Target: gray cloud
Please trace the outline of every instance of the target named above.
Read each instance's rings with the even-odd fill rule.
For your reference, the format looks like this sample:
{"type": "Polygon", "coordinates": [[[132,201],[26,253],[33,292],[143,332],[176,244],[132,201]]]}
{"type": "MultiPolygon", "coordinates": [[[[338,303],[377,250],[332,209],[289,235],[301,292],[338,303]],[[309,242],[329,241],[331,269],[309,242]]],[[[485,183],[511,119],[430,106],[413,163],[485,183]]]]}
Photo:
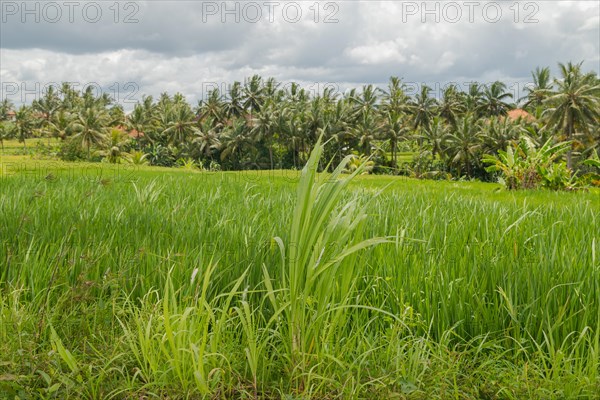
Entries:
{"type": "Polygon", "coordinates": [[[140,89],[136,95],[180,91],[193,101],[201,97],[210,82],[231,82],[258,73],[285,81],[296,80],[308,85],[312,82],[337,82],[341,88],[367,83],[384,84],[391,75],[403,77],[407,82],[422,82],[430,85],[477,80],[487,82],[499,79],[521,84],[529,80],[530,71],[537,66],[555,66],[558,61],[585,61],[585,69],[600,71],[600,5],[595,2],[482,2],[471,11],[464,2],[426,2],[426,10],[421,2],[364,1],[321,2],[315,7],[313,2],[281,2],[272,9],[273,3],[256,2],[220,2],[164,1],[121,1],[116,8],[114,2],[83,2],[73,9],[70,23],[66,2],[28,2],[25,7],[32,12],[26,13],[22,3],[3,0],[0,30],[0,77],[6,90],[6,82],[29,84],[68,81],[84,83],[97,82],[103,87],[120,87],[131,81],[140,89]],[[454,21],[453,9],[462,12],[461,18],[454,21]],[[59,19],[53,9],[60,9],[62,14],[59,19]],[[138,22],[124,23],[127,16],[138,22]],[[496,4],[500,4],[501,16],[497,15],[496,4]],[[303,16],[295,23],[298,9],[303,16]],[[326,16],[338,22],[325,23],[326,16]],[[262,10],[258,19],[256,9],[262,10]]]}

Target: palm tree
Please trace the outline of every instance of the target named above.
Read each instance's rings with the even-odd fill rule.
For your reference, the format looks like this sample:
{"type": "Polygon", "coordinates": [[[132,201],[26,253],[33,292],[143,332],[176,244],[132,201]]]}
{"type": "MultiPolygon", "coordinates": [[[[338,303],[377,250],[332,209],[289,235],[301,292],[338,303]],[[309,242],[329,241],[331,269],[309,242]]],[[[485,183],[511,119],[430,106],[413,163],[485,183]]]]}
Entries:
{"type": "Polygon", "coordinates": [[[364,119],[366,118],[376,111],[378,98],[377,94],[377,90],[371,85],[367,85],[362,88],[360,95],[351,97],[350,100],[354,107],[354,114],[357,119],[364,119]]]}
{"type": "Polygon", "coordinates": [[[137,133],[136,138],[139,141],[141,137],[145,141],[152,141],[147,132],[150,127],[152,120],[151,110],[145,105],[136,104],[133,110],[130,115],[126,118],[125,125],[129,132],[135,131],[137,133]]]}
{"type": "Polygon", "coordinates": [[[241,86],[240,82],[235,81],[230,87],[228,93],[228,101],[225,106],[225,113],[228,118],[232,119],[238,117],[242,115],[244,111],[243,100],[243,95],[241,86]]]}
{"type": "Polygon", "coordinates": [[[170,144],[177,145],[185,144],[190,137],[192,137],[197,130],[194,114],[188,104],[179,104],[175,106],[171,115],[172,119],[168,122],[162,133],[162,134],[168,136],[170,144]]]}
{"type": "Polygon", "coordinates": [[[10,136],[10,129],[5,121],[0,121],[0,144],[2,152],[3,154],[4,150],[4,140],[8,139],[10,136]]]}
{"type": "Polygon", "coordinates": [[[423,85],[420,92],[410,104],[410,109],[413,116],[413,127],[415,130],[428,127],[430,122],[433,117],[437,102],[435,98],[431,97],[430,98],[431,88],[426,85],[423,85]]]}
{"type": "Polygon", "coordinates": [[[483,100],[483,93],[481,89],[482,86],[478,82],[474,82],[469,85],[468,92],[464,95],[464,99],[465,107],[467,112],[475,115],[481,104],[483,100]]]}
{"type": "Polygon", "coordinates": [[[250,117],[252,120],[253,113],[260,111],[263,101],[263,93],[262,78],[258,75],[253,75],[251,79],[247,81],[243,91],[244,97],[244,101],[243,105],[244,109],[249,111],[250,117]]]}
{"type": "Polygon", "coordinates": [[[435,159],[438,154],[440,158],[444,156],[445,141],[448,134],[448,130],[440,118],[436,116],[432,120],[431,124],[426,128],[421,131],[420,137],[426,141],[430,146],[432,158],[435,159]]]}
{"type": "Polygon", "coordinates": [[[492,116],[505,115],[513,106],[503,100],[513,98],[512,94],[506,91],[507,88],[505,83],[497,81],[488,86],[484,87],[483,96],[480,104],[476,110],[481,114],[479,115],[492,116]]]}
{"type": "Polygon", "coordinates": [[[43,97],[38,100],[34,100],[32,103],[32,109],[40,113],[42,117],[42,127],[47,128],[53,118],[55,114],[62,106],[61,101],[53,86],[50,86],[46,92],[43,97]]]}
{"type": "Polygon", "coordinates": [[[384,115],[384,119],[381,128],[382,134],[382,138],[389,142],[392,155],[392,159],[393,167],[398,167],[397,158],[398,144],[401,140],[405,140],[410,130],[407,123],[406,118],[403,114],[397,111],[387,111],[384,115]]]}
{"type": "MultiPolygon", "coordinates": [[[[562,131],[565,139],[571,141],[577,128],[588,133],[590,125],[596,125],[600,117],[600,85],[594,74],[582,74],[581,69],[582,63],[576,64],[559,64],[562,78],[553,80],[556,88],[543,102],[551,106],[546,112],[549,116],[548,125],[562,131]]],[[[572,146],[566,154],[568,168],[572,170],[573,166],[572,156],[573,148],[572,146]]]]}
{"type": "Polygon", "coordinates": [[[199,119],[202,120],[209,118],[213,119],[217,121],[222,122],[223,114],[223,99],[218,89],[214,89],[209,92],[207,100],[198,102],[198,106],[197,113],[199,119]]]}
{"type": "Polygon", "coordinates": [[[0,122],[8,120],[9,116],[9,112],[13,110],[14,109],[14,105],[11,100],[10,101],[7,97],[0,102],[0,122]]]}
{"type": "Polygon", "coordinates": [[[84,109],[80,112],[76,119],[72,124],[72,129],[75,133],[74,137],[80,139],[83,146],[87,148],[88,160],[90,157],[90,152],[91,146],[95,146],[99,145],[105,141],[108,131],[108,126],[109,118],[105,110],[97,107],[92,107],[84,109]]]}
{"type": "Polygon", "coordinates": [[[504,151],[510,145],[517,142],[520,136],[517,125],[508,118],[504,117],[494,117],[490,119],[488,123],[483,124],[483,128],[481,133],[482,147],[485,153],[494,154],[498,154],[499,151],[504,151]]]}
{"type": "Polygon", "coordinates": [[[72,111],[81,105],[81,99],[78,91],[74,90],[68,82],[63,82],[60,89],[60,93],[62,96],[62,101],[61,108],[68,111],[72,111]]]}
{"type": "Polygon", "coordinates": [[[271,101],[275,102],[280,101],[282,96],[284,93],[279,89],[280,83],[276,82],[275,78],[271,77],[265,81],[263,88],[263,96],[265,101],[271,101]]]}
{"type": "Polygon", "coordinates": [[[49,126],[49,130],[53,137],[64,139],[71,134],[71,129],[72,115],[66,111],[61,109],[54,117],[49,126]]]}
{"type": "Polygon", "coordinates": [[[457,118],[464,113],[465,109],[465,105],[461,99],[458,91],[455,85],[451,85],[444,89],[443,93],[442,98],[438,105],[438,114],[443,118],[450,124],[454,126],[456,125],[457,118]]]}
{"type": "Polygon", "coordinates": [[[451,162],[457,166],[460,174],[463,166],[466,168],[467,175],[471,176],[472,167],[479,158],[479,150],[481,146],[478,135],[478,125],[472,115],[467,115],[459,120],[456,126],[446,137],[445,146],[451,162]]]}
{"type": "Polygon", "coordinates": [[[83,104],[83,108],[92,108],[90,107],[99,106],[103,108],[104,104],[100,104],[93,91],[93,87],[90,85],[91,86],[87,86],[83,92],[82,96],[83,104]]]}
{"type": "Polygon", "coordinates": [[[305,134],[302,139],[302,145],[304,151],[306,147],[311,148],[318,138],[320,130],[324,128],[325,124],[325,115],[322,98],[317,96],[310,101],[309,108],[303,112],[303,120],[304,132],[305,134]]]}
{"type": "Polygon", "coordinates": [[[358,144],[362,153],[367,156],[371,155],[374,141],[378,139],[377,133],[378,133],[375,117],[367,113],[366,114],[362,114],[360,118],[350,130],[354,137],[358,140],[358,144]]]}
{"type": "Polygon", "coordinates": [[[383,99],[381,107],[385,112],[391,112],[394,116],[408,111],[408,108],[407,104],[409,99],[405,92],[405,86],[401,79],[397,77],[391,77],[389,81],[387,91],[383,91],[383,99]]]}
{"type": "Polygon", "coordinates": [[[26,147],[26,138],[31,135],[35,125],[35,122],[33,117],[31,108],[27,106],[21,106],[15,114],[14,130],[19,141],[23,143],[25,149],[26,147]]]}
{"type": "Polygon", "coordinates": [[[142,106],[145,111],[150,114],[151,114],[155,106],[154,106],[153,102],[153,98],[151,95],[149,96],[144,95],[142,98],[142,106]]]}
{"type": "Polygon", "coordinates": [[[523,104],[523,108],[527,108],[532,105],[536,109],[543,105],[545,99],[550,95],[552,88],[552,84],[550,74],[550,69],[547,67],[540,69],[539,67],[532,73],[533,85],[524,87],[524,90],[528,93],[525,97],[519,100],[525,99],[527,101],[523,104]]]}
{"type": "Polygon", "coordinates": [[[289,103],[284,105],[280,113],[278,128],[281,132],[281,136],[285,141],[285,146],[292,152],[293,164],[295,169],[297,169],[300,158],[300,150],[304,135],[305,129],[302,114],[295,103],[289,103]]]}
{"type": "Polygon", "coordinates": [[[327,109],[324,118],[324,125],[323,129],[324,133],[324,137],[331,141],[337,145],[334,151],[338,163],[342,161],[349,146],[352,135],[350,131],[351,108],[347,101],[343,99],[338,99],[331,107],[327,109]]]}
{"type": "Polygon", "coordinates": [[[109,124],[112,126],[124,126],[126,123],[126,116],[123,107],[119,104],[114,104],[108,111],[108,112],[110,119],[109,124]]]}
{"type": "Polygon", "coordinates": [[[123,151],[123,147],[128,143],[129,139],[127,135],[123,131],[119,129],[111,129],[108,136],[107,145],[107,150],[100,153],[111,163],[114,164],[119,163],[123,159],[127,159],[127,155],[123,151]]]}
{"type": "Polygon", "coordinates": [[[273,142],[277,135],[278,119],[278,113],[275,104],[271,101],[267,101],[257,115],[253,123],[252,133],[257,141],[261,141],[264,142],[269,152],[271,170],[274,170],[273,151],[273,142]]]}
{"type": "Polygon", "coordinates": [[[243,150],[248,149],[253,143],[253,142],[248,132],[247,127],[244,121],[236,118],[232,126],[226,128],[221,140],[221,160],[223,161],[228,158],[233,158],[232,162],[235,168],[239,169],[241,165],[243,150]]]}
{"type": "Polygon", "coordinates": [[[215,123],[213,119],[209,119],[200,123],[200,127],[194,134],[193,143],[199,146],[199,150],[206,159],[212,159],[212,152],[220,147],[221,143],[219,139],[219,135],[218,131],[222,126],[219,122],[215,123]]]}

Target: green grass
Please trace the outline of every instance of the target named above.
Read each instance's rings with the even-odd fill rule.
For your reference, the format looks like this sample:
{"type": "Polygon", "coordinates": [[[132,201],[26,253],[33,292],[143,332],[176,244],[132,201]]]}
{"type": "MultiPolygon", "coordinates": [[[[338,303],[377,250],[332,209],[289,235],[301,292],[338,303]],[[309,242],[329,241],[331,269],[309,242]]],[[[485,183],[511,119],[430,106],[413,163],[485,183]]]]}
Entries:
{"type": "Polygon", "coordinates": [[[332,186],[330,175],[315,174],[316,181],[300,180],[300,172],[280,171],[202,173],[171,169],[57,162],[8,154],[0,162],[0,398],[275,398],[546,399],[597,398],[600,391],[600,191],[570,193],[502,191],[496,183],[420,181],[398,177],[364,176],[332,186]],[[353,252],[347,251],[368,238],[387,238],[385,242],[353,252]]]}

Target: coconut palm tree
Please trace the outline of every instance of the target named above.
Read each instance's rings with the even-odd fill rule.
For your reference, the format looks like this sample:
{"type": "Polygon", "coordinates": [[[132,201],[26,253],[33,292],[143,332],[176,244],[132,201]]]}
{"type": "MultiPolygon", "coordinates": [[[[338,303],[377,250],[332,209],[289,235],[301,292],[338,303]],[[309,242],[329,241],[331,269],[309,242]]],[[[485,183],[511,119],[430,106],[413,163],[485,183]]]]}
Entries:
{"type": "MultiPolygon", "coordinates": [[[[544,112],[549,115],[548,124],[558,131],[562,131],[565,140],[571,141],[577,129],[587,133],[592,125],[598,124],[600,117],[600,85],[594,74],[582,74],[581,69],[582,63],[576,64],[559,64],[561,78],[554,80],[555,88],[543,102],[551,107],[544,112]]],[[[573,148],[572,146],[566,154],[568,169],[573,170],[573,162],[572,158],[573,148]]]]}
{"type": "Polygon", "coordinates": [[[278,113],[276,105],[271,101],[267,101],[257,114],[253,122],[253,126],[251,133],[256,141],[262,141],[269,150],[270,166],[271,170],[274,169],[273,150],[273,141],[277,138],[278,118],[278,113]]]}
{"type": "Polygon", "coordinates": [[[200,152],[204,157],[206,159],[212,159],[212,155],[213,151],[219,149],[221,145],[221,142],[219,138],[219,130],[222,126],[219,122],[215,122],[212,118],[202,122],[201,123],[199,129],[194,134],[193,143],[198,146],[200,152]]]}
{"type": "Polygon", "coordinates": [[[232,159],[232,164],[236,169],[240,169],[243,151],[248,149],[253,145],[253,141],[249,133],[246,125],[244,121],[240,119],[235,119],[233,125],[226,128],[221,138],[221,161],[228,159],[232,159]]]}
{"type": "Polygon", "coordinates": [[[262,78],[258,75],[253,75],[246,83],[243,89],[243,93],[244,99],[243,106],[245,110],[248,110],[251,120],[254,113],[260,111],[263,101],[263,91],[262,78]]]}
{"type": "Polygon", "coordinates": [[[434,159],[439,155],[441,159],[444,155],[445,143],[448,133],[448,130],[438,115],[432,119],[432,121],[428,127],[421,130],[420,138],[421,138],[429,145],[432,157],[434,159]]]}
{"type": "Polygon", "coordinates": [[[369,156],[372,152],[373,144],[378,138],[378,133],[379,131],[375,117],[368,113],[366,113],[361,115],[360,119],[350,128],[350,131],[354,137],[358,140],[358,145],[362,154],[369,156]]]}
{"type": "Polygon", "coordinates": [[[464,94],[464,101],[466,112],[477,116],[477,112],[483,100],[483,96],[482,87],[478,82],[474,82],[469,85],[468,92],[464,94]]]}
{"type": "Polygon", "coordinates": [[[41,127],[47,129],[55,114],[62,106],[61,101],[56,91],[53,86],[50,86],[44,95],[38,100],[34,100],[32,103],[32,108],[40,114],[42,120],[41,127]]]}
{"type": "Polygon", "coordinates": [[[305,135],[302,139],[302,144],[303,150],[307,148],[312,148],[314,143],[317,141],[320,130],[324,128],[325,124],[325,115],[322,97],[317,96],[311,100],[307,109],[303,113],[303,123],[305,135]]]}
{"type": "Polygon", "coordinates": [[[376,111],[378,106],[377,107],[378,98],[377,91],[373,85],[367,85],[363,87],[361,92],[359,95],[351,97],[350,100],[353,106],[353,110],[354,116],[358,119],[364,120],[376,111]]]}
{"type": "Polygon", "coordinates": [[[549,67],[541,68],[537,67],[532,73],[533,84],[525,87],[524,89],[527,95],[519,100],[526,100],[522,107],[525,108],[532,107],[535,109],[542,106],[546,98],[550,95],[552,88],[552,84],[549,67]]]}
{"type": "Polygon", "coordinates": [[[218,89],[215,89],[210,91],[206,100],[198,102],[198,106],[196,114],[200,120],[210,118],[217,121],[222,122],[223,118],[224,111],[223,98],[220,93],[218,89]]]}
{"type": "Polygon", "coordinates": [[[74,137],[80,140],[82,145],[87,148],[87,155],[89,160],[91,152],[90,151],[92,146],[97,146],[105,142],[109,129],[108,127],[109,117],[104,109],[96,107],[90,107],[82,110],[74,121],[72,122],[71,129],[75,132],[74,137]]]}
{"type": "Polygon", "coordinates": [[[263,88],[263,93],[264,101],[269,101],[276,102],[281,101],[282,97],[285,93],[279,89],[280,85],[272,76],[265,81],[263,88]]]}
{"type": "Polygon", "coordinates": [[[148,107],[144,104],[136,104],[133,110],[126,119],[125,124],[126,127],[129,132],[135,131],[137,134],[136,140],[140,140],[144,142],[152,142],[152,138],[148,135],[148,131],[151,127],[153,118],[152,119],[152,114],[148,107]]]}
{"type": "Polygon", "coordinates": [[[350,131],[351,112],[352,114],[351,106],[343,99],[339,99],[328,108],[324,115],[324,125],[323,129],[325,138],[333,143],[329,148],[335,153],[331,155],[337,158],[337,163],[341,162],[345,155],[346,151],[349,147],[352,134],[350,131]]]}
{"type": "Polygon", "coordinates": [[[106,150],[101,152],[100,154],[105,157],[109,162],[113,164],[120,163],[122,159],[126,160],[128,155],[123,152],[123,148],[129,141],[128,135],[124,134],[122,130],[113,128],[108,135],[106,142],[107,146],[106,150]]]}
{"type": "Polygon", "coordinates": [[[82,101],[80,95],[78,91],[74,90],[68,82],[63,82],[60,89],[60,93],[62,97],[62,101],[61,108],[66,110],[70,112],[73,111],[80,106],[82,101]]]}
{"type": "Polygon", "coordinates": [[[228,100],[225,105],[225,114],[230,120],[236,117],[242,116],[244,112],[243,99],[243,93],[241,83],[236,80],[231,86],[228,91],[228,100]]]}
{"type": "Polygon", "coordinates": [[[0,103],[0,122],[3,121],[7,121],[9,118],[9,112],[13,110],[14,109],[14,105],[12,101],[7,98],[4,98],[0,103]]]}
{"type": "Polygon", "coordinates": [[[405,86],[401,79],[397,77],[391,77],[389,81],[387,91],[383,91],[382,102],[381,107],[385,113],[391,112],[393,115],[397,115],[408,112],[408,103],[409,97],[405,93],[405,86]]]}
{"type": "Polygon", "coordinates": [[[397,157],[398,145],[401,140],[406,140],[410,131],[406,116],[400,112],[388,110],[384,113],[382,126],[381,124],[382,139],[387,140],[390,146],[390,150],[392,154],[392,161],[393,167],[397,167],[397,157]]]}
{"type": "Polygon", "coordinates": [[[426,85],[423,85],[420,92],[410,104],[410,111],[413,116],[413,129],[416,130],[420,128],[427,128],[435,113],[435,108],[437,104],[436,98],[430,97],[431,88],[426,85]]]}
{"type": "Polygon", "coordinates": [[[460,173],[464,167],[468,176],[471,176],[471,172],[474,165],[479,159],[479,152],[481,145],[478,135],[479,126],[472,115],[468,115],[458,120],[456,127],[446,136],[445,145],[445,150],[449,156],[450,162],[458,167],[460,173]]]}
{"type": "Polygon", "coordinates": [[[162,134],[169,138],[169,142],[174,146],[185,144],[191,136],[192,137],[197,130],[197,125],[194,114],[187,103],[183,104],[180,103],[173,107],[171,117],[163,131],[162,134]]]}
{"type": "Polygon", "coordinates": [[[476,109],[480,115],[487,116],[492,116],[505,115],[513,106],[504,100],[514,97],[511,93],[507,92],[507,86],[503,82],[497,81],[489,85],[484,87],[483,96],[479,105],[476,109]]]}
{"type": "Polygon", "coordinates": [[[504,151],[510,145],[517,142],[520,136],[520,130],[518,126],[508,118],[504,117],[493,117],[482,125],[482,130],[480,136],[482,140],[482,148],[485,153],[492,154],[498,154],[499,151],[504,151]]]}
{"type": "Polygon", "coordinates": [[[62,109],[55,114],[48,128],[50,132],[55,138],[59,138],[63,140],[71,134],[71,124],[73,119],[72,114],[62,109]]]}
{"type": "Polygon", "coordinates": [[[105,104],[101,101],[95,96],[93,87],[90,85],[85,88],[83,92],[82,97],[83,105],[82,103],[83,108],[89,108],[97,106],[99,106],[99,108],[103,108],[105,104]]]}
{"type": "Polygon", "coordinates": [[[13,127],[15,135],[16,135],[19,141],[23,143],[24,148],[26,148],[26,138],[31,135],[35,126],[35,120],[33,117],[31,108],[23,105],[16,111],[15,116],[15,122],[13,127]]]}
{"type": "Polygon", "coordinates": [[[299,110],[298,104],[291,102],[285,105],[284,105],[280,113],[279,124],[278,128],[281,132],[281,136],[285,142],[285,146],[292,152],[293,166],[297,169],[300,162],[300,153],[302,144],[304,140],[305,124],[302,109],[299,110]]]}
{"type": "Polygon", "coordinates": [[[8,139],[10,137],[11,133],[11,128],[9,128],[8,122],[0,121],[0,146],[3,153],[4,151],[4,141],[8,139]]]}
{"type": "Polygon", "coordinates": [[[438,105],[438,114],[443,118],[451,125],[456,125],[457,118],[462,115],[465,111],[465,106],[455,85],[449,85],[444,91],[441,99],[438,105]]]}

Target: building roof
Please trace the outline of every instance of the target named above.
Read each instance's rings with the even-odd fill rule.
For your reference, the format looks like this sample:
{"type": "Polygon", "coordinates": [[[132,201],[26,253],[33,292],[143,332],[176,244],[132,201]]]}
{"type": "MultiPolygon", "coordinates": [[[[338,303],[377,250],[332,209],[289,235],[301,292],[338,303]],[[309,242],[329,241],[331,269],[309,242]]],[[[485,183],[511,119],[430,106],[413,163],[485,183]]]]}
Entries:
{"type": "Polygon", "coordinates": [[[115,127],[115,128],[124,132],[131,138],[136,138],[143,137],[145,136],[143,132],[140,132],[134,129],[129,129],[129,130],[125,127],[121,125],[119,125],[115,127]]]}
{"type": "Polygon", "coordinates": [[[507,112],[507,117],[512,121],[522,120],[526,122],[533,122],[536,120],[535,117],[526,111],[522,109],[514,109],[507,112]]]}

